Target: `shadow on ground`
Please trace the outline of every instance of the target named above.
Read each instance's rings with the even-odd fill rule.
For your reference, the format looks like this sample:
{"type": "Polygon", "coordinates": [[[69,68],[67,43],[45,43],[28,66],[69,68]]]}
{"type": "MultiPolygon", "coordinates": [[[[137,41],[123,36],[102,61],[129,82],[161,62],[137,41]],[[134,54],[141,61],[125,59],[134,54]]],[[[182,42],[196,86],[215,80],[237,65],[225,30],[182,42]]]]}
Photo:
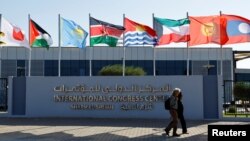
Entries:
{"type": "MultiPolygon", "coordinates": [[[[147,119],[97,119],[75,118],[0,118],[0,128],[4,129],[7,127],[18,127],[23,126],[25,127],[30,126],[34,127],[31,129],[15,130],[8,132],[0,133],[0,138],[6,141],[128,141],[126,140],[135,141],[151,141],[174,140],[207,140],[206,132],[187,136],[175,137],[166,137],[163,131],[164,127],[168,124],[169,120],[163,120],[155,119],[157,120],[147,119]],[[43,131],[50,130],[54,127],[58,127],[63,129],[63,131],[55,131],[51,133],[38,134],[34,134],[36,130],[43,131]],[[97,132],[93,131],[93,134],[84,134],[79,131],[85,131],[92,132],[88,129],[92,127],[103,127],[105,128],[100,128],[101,132],[97,132]],[[116,130],[110,131],[105,131],[106,127],[120,127],[116,130]],[[134,136],[130,136],[131,131],[138,132],[134,136]],[[64,128],[71,126],[75,128],[70,129],[64,128]],[[122,132],[122,134],[117,134],[118,132],[122,132]],[[32,129],[31,133],[28,131],[32,129]],[[76,131],[76,134],[72,133],[76,131]],[[147,132],[144,131],[145,128],[147,132]]],[[[214,121],[187,121],[188,128],[199,126],[203,126],[207,124],[214,123],[214,121]]]]}
{"type": "Polygon", "coordinates": [[[10,133],[0,134],[0,137],[6,141],[129,141],[155,141],[174,140],[172,141],[179,140],[196,140],[200,141],[201,139],[206,140],[207,138],[207,136],[202,134],[184,138],[176,137],[168,137],[161,135],[157,135],[151,134],[143,136],[135,137],[131,138],[124,136],[112,134],[112,132],[110,133],[105,133],[97,134],[89,136],[78,137],[74,136],[71,134],[67,134],[63,132],[59,132],[41,135],[35,135],[28,133],[17,132],[14,132],[10,133]]]}

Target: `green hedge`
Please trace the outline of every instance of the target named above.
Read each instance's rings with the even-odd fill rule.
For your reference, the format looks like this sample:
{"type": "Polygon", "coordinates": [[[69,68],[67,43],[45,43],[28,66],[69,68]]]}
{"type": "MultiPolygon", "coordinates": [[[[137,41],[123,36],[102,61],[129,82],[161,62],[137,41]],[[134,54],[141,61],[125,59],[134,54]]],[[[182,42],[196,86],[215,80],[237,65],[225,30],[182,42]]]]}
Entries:
{"type": "Polygon", "coordinates": [[[245,82],[237,82],[234,87],[234,95],[236,99],[245,100],[249,100],[250,98],[250,83],[248,82],[249,83],[245,82]]]}
{"type": "Polygon", "coordinates": [[[228,112],[229,113],[236,113],[237,109],[236,111],[236,107],[230,106],[228,112]]]}
{"type": "MultiPolygon", "coordinates": [[[[104,76],[122,76],[123,73],[123,69],[122,65],[118,64],[114,64],[116,65],[109,65],[104,67],[100,70],[98,74],[104,76]]],[[[127,66],[125,68],[125,75],[128,76],[141,76],[146,75],[146,73],[141,67],[127,66]]]]}

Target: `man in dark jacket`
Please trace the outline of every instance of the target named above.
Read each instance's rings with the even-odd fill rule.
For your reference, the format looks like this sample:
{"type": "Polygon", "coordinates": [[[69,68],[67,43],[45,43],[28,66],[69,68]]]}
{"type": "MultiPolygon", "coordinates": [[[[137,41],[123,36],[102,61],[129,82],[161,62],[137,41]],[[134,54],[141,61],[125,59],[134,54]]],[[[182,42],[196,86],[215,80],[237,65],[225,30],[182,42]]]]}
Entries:
{"type": "Polygon", "coordinates": [[[180,92],[180,89],[179,88],[175,88],[173,91],[172,95],[170,97],[170,109],[169,111],[172,118],[172,120],[164,130],[165,130],[167,136],[169,136],[169,132],[173,127],[173,136],[179,136],[181,135],[177,134],[177,129],[178,119],[178,115],[177,111],[178,107],[178,96],[180,92]]]}
{"type": "Polygon", "coordinates": [[[181,123],[182,129],[182,133],[184,134],[188,134],[187,130],[186,123],[183,113],[184,111],[184,107],[182,101],[182,96],[183,98],[182,93],[181,91],[178,96],[178,110],[177,108],[178,117],[181,123]]]}

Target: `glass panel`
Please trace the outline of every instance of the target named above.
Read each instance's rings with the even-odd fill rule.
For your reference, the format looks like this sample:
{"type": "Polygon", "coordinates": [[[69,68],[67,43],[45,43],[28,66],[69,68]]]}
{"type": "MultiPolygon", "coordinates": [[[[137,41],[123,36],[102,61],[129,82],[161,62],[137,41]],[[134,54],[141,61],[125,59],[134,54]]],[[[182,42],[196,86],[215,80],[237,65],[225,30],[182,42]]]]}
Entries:
{"type": "Polygon", "coordinates": [[[217,61],[215,60],[211,60],[209,61],[210,67],[208,69],[208,75],[217,75],[217,61]]]}
{"type": "Polygon", "coordinates": [[[58,76],[58,60],[45,60],[44,71],[44,75],[47,76],[58,76]]]}
{"type": "Polygon", "coordinates": [[[17,60],[17,76],[25,76],[25,60],[17,60]]]}
{"type": "Polygon", "coordinates": [[[79,61],[79,65],[80,73],[79,71],[80,75],[81,76],[89,76],[89,60],[81,60],[79,61]]]}
{"type": "Polygon", "coordinates": [[[223,61],[223,76],[224,80],[233,80],[232,75],[231,65],[231,61],[223,61]]]}
{"type": "Polygon", "coordinates": [[[208,75],[208,70],[209,62],[207,61],[192,61],[192,75],[208,75]]]}
{"type": "Polygon", "coordinates": [[[44,76],[44,61],[42,60],[32,60],[31,63],[31,76],[44,76]]]}
{"type": "Polygon", "coordinates": [[[3,78],[7,78],[9,76],[17,76],[17,68],[16,70],[17,65],[17,61],[15,60],[1,60],[2,62],[1,67],[2,65],[1,70],[1,77],[3,78]]]}

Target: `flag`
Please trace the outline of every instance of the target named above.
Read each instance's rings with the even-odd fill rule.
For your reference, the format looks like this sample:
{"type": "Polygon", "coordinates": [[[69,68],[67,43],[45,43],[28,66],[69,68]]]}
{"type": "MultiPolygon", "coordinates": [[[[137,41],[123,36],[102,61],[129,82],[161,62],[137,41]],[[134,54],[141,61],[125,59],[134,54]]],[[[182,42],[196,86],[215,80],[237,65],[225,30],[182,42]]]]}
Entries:
{"type": "Polygon", "coordinates": [[[25,36],[24,31],[23,31],[18,27],[6,20],[5,18],[1,16],[1,21],[0,26],[1,24],[0,35],[0,45],[3,46],[22,46],[30,49],[28,41],[25,36]]]}
{"type": "Polygon", "coordinates": [[[125,18],[125,28],[126,28],[124,40],[125,43],[124,44],[125,46],[138,45],[155,45],[157,41],[157,36],[155,30],[154,31],[151,27],[141,24],[137,23],[127,18],[125,18]]]}
{"type": "Polygon", "coordinates": [[[124,32],[125,28],[122,26],[112,24],[102,21],[98,20],[94,18],[90,17],[90,29],[91,27],[90,36],[90,46],[92,46],[96,44],[104,43],[110,46],[111,47],[115,47],[117,44],[117,42],[123,32],[124,32]]]}
{"type": "Polygon", "coordinates": [[[29,24],[30,22],[30,27],[29,25],[30,31],[30,45],[33,47],[46,47],[48,49],[50,45],[52,45],[53,42],[51,37],[49,33],[48,33],[43,29],[36,23],[32,20],[30,18],[29,24]]]}
{"type": "Polygon", "coordinates": [[[189,26],[190,22],[188,18],[177,20],[165,19],[154,17],[154,29],[155,29],[159,39],[158,40],[158,45],[162,45],[171,43],[172,42],[185,42],[189,41],[190,37],[189,36],[189,26]]]}
{"type": "Polygon", "coordinates": [[[61,39],[62,46],[75,46],[81,48],[82,48],[86,46],[86,40],[88,33],[80,26],[73,21],[64,19],[65,18],[61,18],[62,23],[61,30],[61,35],[62,41],[61,39]]]}
{"type": "Polygon", "coordinates": [[[226,29],[229,40],[225,43],[227,44],[230,44],[246,42],[250,42],[250,20],[239,16],[233,15],[224,15],[223,13],[222,17],[226,18],[227,22],[227,26],[226,29]]]}
{"type": "Polygon", "coordinates": [[[222,17],[218,16],[211,16],[195,17],[191,17],[191,16],[189,17],[190,21],[190,37],[189,46],[197,45],[202,44],[214,43],[222,45],[226,43],[228,40],[228,39],[226,31],[226,19],[222,17]]]}

